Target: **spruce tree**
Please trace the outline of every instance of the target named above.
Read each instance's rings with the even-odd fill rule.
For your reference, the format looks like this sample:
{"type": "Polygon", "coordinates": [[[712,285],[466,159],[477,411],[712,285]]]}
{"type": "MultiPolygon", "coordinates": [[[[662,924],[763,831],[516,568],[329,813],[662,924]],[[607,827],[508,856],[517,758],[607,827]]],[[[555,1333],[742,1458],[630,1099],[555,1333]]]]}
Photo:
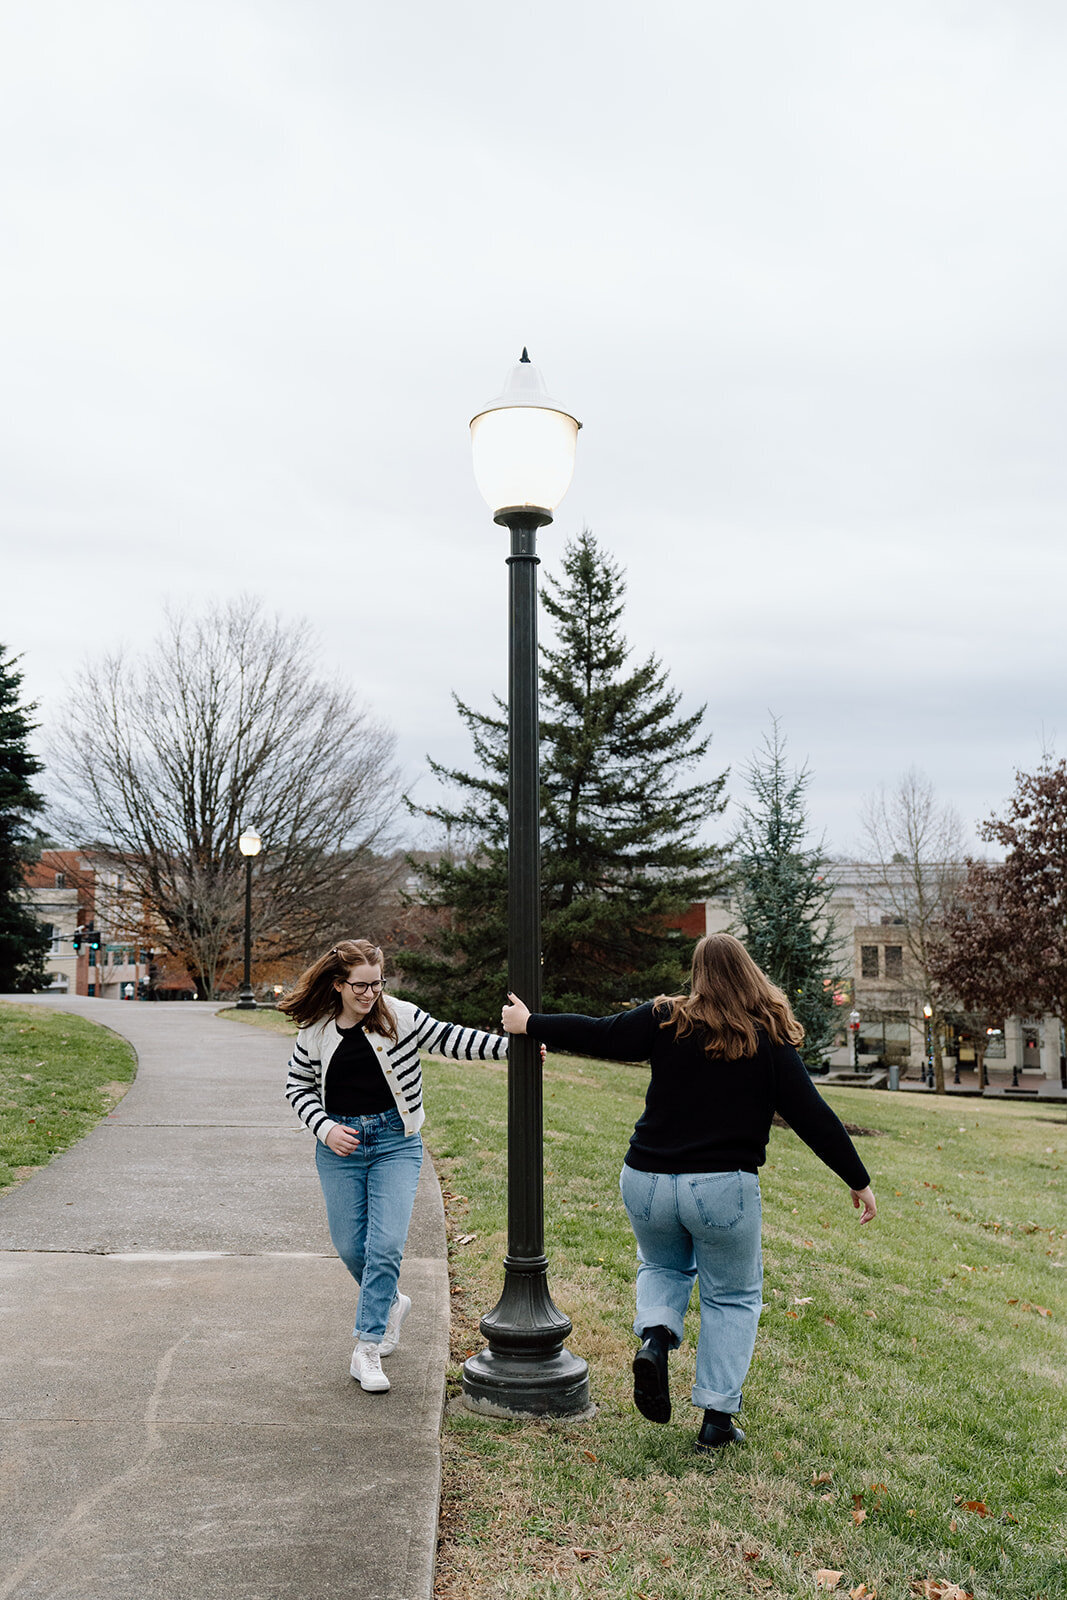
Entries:
{"type": "Polygon", "coordinates": [[[745,770],[752,801],[741,808],[741,822],[731,843],[734,901],[738,910],[739,934],[753,959],[786,994],[806,1032],[801,1054],[809,1066],[820,1064],[838,1026],[833,994],[844,965],[840,940],[828,908],[834,889],[823,844],[809,845],[805,794],[811,779],[807,768],[788,770],[785,758],[786,742],[775,718],[762,750],[745,770]]]}
{"type": "MultiPolygon", "coordinates": [[[[693,944],[666,924],[716,887],[721,875],[719,852],[699,837],[708,820],[723,809],[724,775],[689,784],[683,780],[706,755],[711,738],[700,734],[705,709],[679,716],[680,697],[655,656],[634,667],[621,628],[626,586],[623,573],[587,531],[566,546],[561,577],[548,579],[541,598],[555,629],[555,641],[541,650],[541,857],[544,1008],[598,1014],[683,984],[693,944]]],[[[456,701],[471,736],[479,771],[461,772],[430,763],[434,773],[462,794],[459,806],[441,805],[428,813],[467,848],[424,870],[422,899],[439,908],[442,920],[431,952],[405,953],[402,964],[414,990],[427,1004],[465,1008],[470,1017],[495,1025],[506,989],[507,805],[507,709],[498,699],[492,716],[456,701]]]]}
{"type": "Polygon", "coordinates": [[[18,697],[23,675],[16,670],[17,658],[9,658],[4,647],[0,645],[0,992],[27,991],[47,984],[43,963],[50,941],[48,930],[38,922],[23,899],[25,867],[38,855],[34,835],[29,827],[30,819],[44,809],[44,799],[31,787],[30,779],[43,769],[42,764],[27,748],[27,740],[36,725],[28,719],[36,706],[21,706],[18,697]]]}

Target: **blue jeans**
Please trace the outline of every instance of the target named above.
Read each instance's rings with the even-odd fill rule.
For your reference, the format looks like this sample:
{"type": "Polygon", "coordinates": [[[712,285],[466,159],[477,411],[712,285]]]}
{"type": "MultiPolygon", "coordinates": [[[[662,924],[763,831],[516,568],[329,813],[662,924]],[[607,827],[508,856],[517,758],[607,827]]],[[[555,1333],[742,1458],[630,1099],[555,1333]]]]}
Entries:
{"type": "Polygon", "coordinates": [[[679,1344],[694,1281],[698,1281],[701,1317],[692,1400],[696,1406],[734,1413],[740,1409],[742,1385],[751,1361],[762,1304],[761,1208],[758,1176],[743,1171],[678,1174],[648,1173],[624,1165],[620,1181],[622,1197],[638,1244],[635,1332],[640,1337],[650,1327],[665,1326],[679,1344]]]}
{"type": "Polygon", "coordinates": [[[336,1251],[360,1287],[354,1337],[380,1344],[394,1299],[423,1155],[421,1135],[405,1136],[401,1114],[393,1110],[361,1117],[337,1116],[332,1119],[353,1129],[362,1142],[350,1156],[339,1156],[320,1141],[316,1142],[316,1165],[326,1204],[330,1235],[336,1251]]]}

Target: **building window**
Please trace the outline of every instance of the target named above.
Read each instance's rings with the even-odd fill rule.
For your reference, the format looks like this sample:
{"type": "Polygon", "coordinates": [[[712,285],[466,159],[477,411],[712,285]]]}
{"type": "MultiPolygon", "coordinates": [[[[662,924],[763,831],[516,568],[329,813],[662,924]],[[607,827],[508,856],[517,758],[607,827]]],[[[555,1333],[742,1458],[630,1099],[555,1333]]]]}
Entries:
{"type": "Polygon", "coordinates": [[[863,978],[877,979],[879,975],[879,946],[862,945],[861,950],[861,974],[863,978]]]}
{"type": "Polygon", "coordinates": [[[97,951],[90,949],[88,955],[88,963],[89,967],[95,967],[97,963],[96,956],[97,958],[97,951]]]}
{"type": "Polygon", "coordinates": [[[62,953],[61,943],[59,931],[55,925],[45,925],[47,929],[50,939],[50,954],[58,955],[62,953]]]}
{"type": "Polygon", "coordinates": [[[860,1055],[873,1055],[887,1063],[891,1062],[902,1063],[908,1059],[910,1048],[910,1029],[907,1013],[885,1012],[881,1018],[864,1019],[860,1030],[858,1047],[860,1055]]]}
{"type": "Polygon", "coordinates": [[[903,946],[887,945],[884,950],[885,960],[885,976],[887,980],[901,980],[903,976],[903,946]]]}
{"type": "Polygon", "coordinates": [[[62,889],[66,887],[66,879],[65,874],[61,872],[57,872],[55,875],[55,880],[54,887],[58,889],[62,889]]]}

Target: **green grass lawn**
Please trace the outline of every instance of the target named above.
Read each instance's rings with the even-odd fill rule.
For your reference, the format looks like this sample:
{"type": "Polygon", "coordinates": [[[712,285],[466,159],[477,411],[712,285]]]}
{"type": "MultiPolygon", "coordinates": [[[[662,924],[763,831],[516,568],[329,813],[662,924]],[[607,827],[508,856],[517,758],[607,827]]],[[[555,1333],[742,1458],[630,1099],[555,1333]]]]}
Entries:
{"type": "Polygon", "coordinates": [[[221,1010],[216,1014],[225,1020],[242,1022],[276,1032],[295,1036],[297,1028],[287,1015],[272,1008],[267,1008],[252,1010],[233,1007],[221,1010]]]}
{"type": "MultiPolygon", "coordinates": [[[[859,1229],[845,1188],[789,1130],[775,1130],[763,1173],[766,1310],[745,1392],[746,1445],[705,1459],[692,1451],[701,1413],[689,1405],[698,1312],[694,1301],[687,1340],[672,1359],[673,1422],[660,1428],[637,1415],[631,1401],[634,1246],[618,1192],[618,1168],[647,1083],[643,1069],[551,1056],[545,1076],[546,1241],[553,1297],[575,1324],[569,1347],[589,1362],[596,1419],[582,1423],[509,1423],[449,1410],[437,1593],[442,1600],[589,1597],[672,1600],[741,1595],[802,1596],[831,1592],[904,1600],[951,1583],[980,1600],[1058,1600],[1067,1595],[1067,1427],[1063,1164],[1067,1135],[1062,1108],[838,1090],[826,1094],[844,1120],[878,1131],[857,1138],[880,1205],[876,1222],[859,1229]]],[[[426,1061],[426,1135],[446,1191],[453,1283],[453,1394],[465,1355],[483,1345],[476,1321],[499,1297],[505,1244],[506,1074],[499,1066],[426,1061]]]]}
{"type": "Polygon", "coordinates": [[[0,1003],[0,1190],[18,1182],[87,1133],[122,1097],[134,1076],[137,1061],[131,1047],[111,1031],[83,1019],[36,1005],[0,1003]]]}

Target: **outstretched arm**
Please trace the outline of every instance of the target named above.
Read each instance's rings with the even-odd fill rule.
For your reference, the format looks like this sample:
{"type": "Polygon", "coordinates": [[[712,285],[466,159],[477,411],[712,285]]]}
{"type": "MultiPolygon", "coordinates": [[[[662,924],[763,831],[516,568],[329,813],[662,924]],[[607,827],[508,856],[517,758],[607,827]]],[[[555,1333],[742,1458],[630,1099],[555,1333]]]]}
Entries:
{"type": "Polygon", "coordinates": [[[596,1018],[575,1014],[532,1014],[521,999],[509,994],[509,1004],[502,1009],[502,1023],[508,1033],[529,1033],[542,1044],[604,1059],[634,1062],[648,1059],[656,1033],[653,1004],[649,1003],[612,1016],[596,1018]]]}

